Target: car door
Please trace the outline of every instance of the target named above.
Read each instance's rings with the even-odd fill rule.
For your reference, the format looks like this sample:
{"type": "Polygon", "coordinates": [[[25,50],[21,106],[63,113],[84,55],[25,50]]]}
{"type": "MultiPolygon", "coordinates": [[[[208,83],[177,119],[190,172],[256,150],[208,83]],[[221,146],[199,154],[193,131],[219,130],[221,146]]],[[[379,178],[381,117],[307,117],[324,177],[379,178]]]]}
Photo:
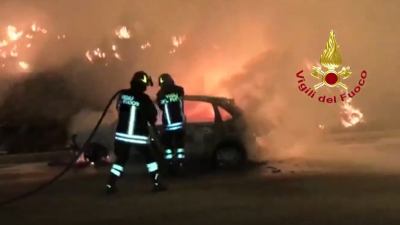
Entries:
{"type": "Polygon", "coordinates": [[[216,116],[215,107],[211,103],[204,101],[189,100],[185,100],[184,105],[186,120],[186,144],[185,148],[189,159],[192,158],[202,158],[209,157],[213,150],[215,146],[216,140],[216,116]]]}

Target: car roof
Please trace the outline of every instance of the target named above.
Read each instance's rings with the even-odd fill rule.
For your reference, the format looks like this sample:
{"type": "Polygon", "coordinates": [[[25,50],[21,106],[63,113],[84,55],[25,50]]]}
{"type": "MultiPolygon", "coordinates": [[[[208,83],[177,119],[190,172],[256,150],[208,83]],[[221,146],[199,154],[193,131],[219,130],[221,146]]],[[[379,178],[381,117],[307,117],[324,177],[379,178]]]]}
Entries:
{"type": "Polygon", "coordinates": [[[202,101],[207,102],[221,106],[227,110],[232,114],[237,115],[242,114],[242,110],[236,105],[234,99],[230,98],[222,97],[211,96],[201,95],[185,95],[184,98],[185,100],[192,101],[202,101]]]}
{"type": "Polygon", "coordinates": [[[234,99],[230,98],[222,97],[213,96],[199,95],[185,95],[184,98],[185,100],[200,101],[218,102],[228,102],[232,104],[234,103],[234,99]]]}

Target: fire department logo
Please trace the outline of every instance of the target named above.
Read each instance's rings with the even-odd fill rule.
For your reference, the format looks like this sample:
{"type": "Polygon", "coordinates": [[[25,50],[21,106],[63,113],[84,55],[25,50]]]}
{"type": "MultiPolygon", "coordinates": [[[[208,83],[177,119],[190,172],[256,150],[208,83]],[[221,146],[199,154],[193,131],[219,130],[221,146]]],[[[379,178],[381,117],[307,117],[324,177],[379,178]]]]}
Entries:
{"type": "Polygon", "coordinates": [[[343,88],[346,92],[348,89],[347,85],[343,83],[343,80],[349,78],[352,73],[349,66],[342,67],[340,71],[336,71],[342,64],[342,60],[341,55],[339,50],[340,46],[338,45],[336,40],[334,31],[332,30],[330,33],[328,41],[324,50],[320,58],[320,63],[323,68],[315,66],[312,67],[311,75],[315,78],[317,78],[320,82],[314,86],[314,91],[324,86],[333,87],[338,87],[343,88]]]}
{"type": "Polygon", "coordinates": [[[298,90],[302,92],[312,99],[316,98],[319,102],[331,104],[332,103],[336,103],[340,101],[344,102],[348,102],[358,94],[365,85],[367,77],[367,70],[362,70],[360,74],[360,78],[356,86],[350,88],[343,82],[352,75],[352,73],[349,66],[342,66],[342,60],[340,52],[340,48],[336,40],[333,29],[330,33],[328,41],[324,50],[320,58],[320,65],[311,67],[311,76],[319,81],[316,85],[310,86],[306,83],[306,78],[303,74],[304,70],[300,70],[296,75],[298,86],[298,90]],[[336,92],[329,92],[329,95],[325,95],[326,92],[318,93],[317,90],[324,86],[329,87],[329,88],[338,87],[340,95],[332,94],[336,92]]]}

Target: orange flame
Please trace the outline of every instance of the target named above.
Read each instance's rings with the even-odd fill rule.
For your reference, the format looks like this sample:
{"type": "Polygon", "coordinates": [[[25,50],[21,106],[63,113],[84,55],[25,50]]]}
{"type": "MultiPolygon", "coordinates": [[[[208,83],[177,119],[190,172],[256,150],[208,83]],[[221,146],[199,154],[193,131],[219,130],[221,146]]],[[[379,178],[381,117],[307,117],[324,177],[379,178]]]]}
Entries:
{"type": "Polygon", "coordinates": [[[173,46],[177,48],[182,45],[185,40],[186,40],[186,36],[184,35],[180,36],[173,36],[172,38],[172,42],[173,46]]]}
{"type": "Polygon", "coordinates": [[[7,34],[10,41],[15,41],[19,40],[22,36],[24,32],[22,31],[17,31],[17,28],[14,26],[11,25],[7,26],[7,34]]]}
{"type": "Polygon", "coordinates": [[[144,50],[147,48],[150,48],[151,46],[150,42],[147,41],[146,43],[141,45],[141,49],[144,50]]]}
{"type": "Polygon", "coordinates": [[[119,53],[114,53],[114,57],[120,60],[122,60],[121,55],[120,57],[119,53]]]}
{"type": "Polygon", "coordinates": [[[131,36],[130,32],[126,26],[123,26],[121,27],[115,31],[115,35],[120,39],[130,39],[131,37],[131,36]]]}
{"type": "Polygon", "coordinates": [[[0,48],[8,46],[8,42],[6,40],[2,40],[0,43],[0,48]]]}
{"type": "Polygon", "coordinates": [[[343,126],[347,128],[352,127],[362,122],[364,122],[364,116],[362,112],[358,109],[351,105],[351,98],[348,99],[348,100],[344,102],[341,106],[342,111],[341,114],[341,122],[343,126]]]}
{"type": "Polygon", "coordinates": [[[29,70],[30,66],[27,62],[23,61],[21,61],[17,64],[21,67],[20,68],[26,71],[29,70]]]}

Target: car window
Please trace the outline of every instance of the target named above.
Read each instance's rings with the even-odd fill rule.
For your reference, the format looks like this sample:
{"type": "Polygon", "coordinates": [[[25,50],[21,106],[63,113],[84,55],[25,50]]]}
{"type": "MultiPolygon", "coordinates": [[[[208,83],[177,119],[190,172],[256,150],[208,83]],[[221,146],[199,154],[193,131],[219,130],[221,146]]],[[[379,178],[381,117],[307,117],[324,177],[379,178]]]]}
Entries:
{"type": "Polygon", "coordinates": [[[228,111],[223,108],[222,107],[218,106],[218,110],[221,117],[222,121],[226,121],[232,119],[233,117],[228,111]]]}
{"type": "Polygon", "coordinates": [[[192,101],[186,100],[184,103],[184,107],[186,119],[188,123],[195,123],[210,122],[214,122],[215,120],[215,114],[214,109],[211,103],[199,101],[192,101]]]}

